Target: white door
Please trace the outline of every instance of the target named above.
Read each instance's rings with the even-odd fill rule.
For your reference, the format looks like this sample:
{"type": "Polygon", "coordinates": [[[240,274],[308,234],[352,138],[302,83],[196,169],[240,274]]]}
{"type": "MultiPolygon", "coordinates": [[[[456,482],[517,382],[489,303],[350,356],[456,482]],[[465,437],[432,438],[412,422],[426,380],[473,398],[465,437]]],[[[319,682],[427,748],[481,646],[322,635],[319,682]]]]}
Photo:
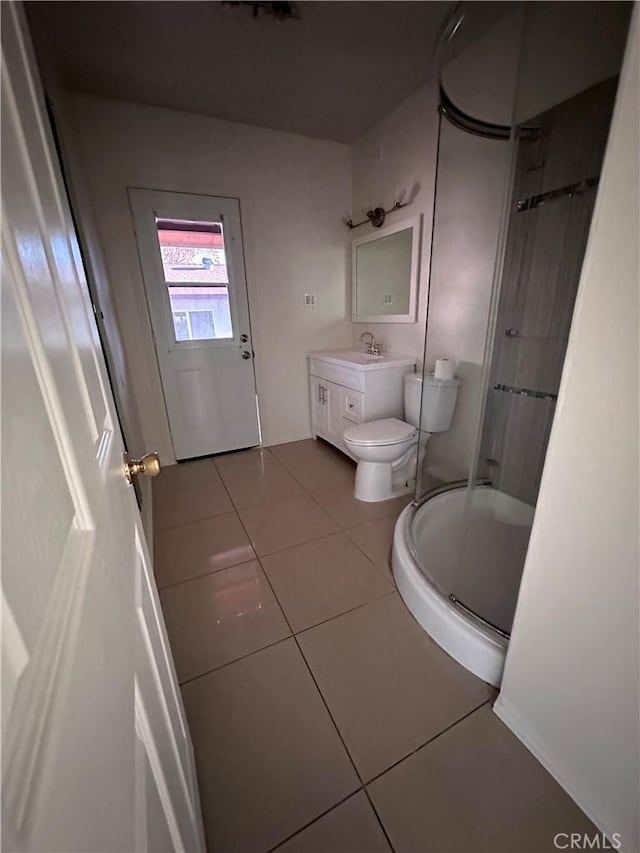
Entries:
{"type": "Polygon", "coordinates": [[[204,846],[191,747],[134,495],[123,476],[122,444],[77,244],[44,109],[44,104],[20,3],[2,3],[2,671],[2,849],[13,851],[201,851],[204,846]]]}
{"type": "Polygon", "coordinates": [[[238,199],[148,190],[130,189],[129,194],[175,455],[180,460],[254,446],[260,442],[253,357],[238,199]]]}

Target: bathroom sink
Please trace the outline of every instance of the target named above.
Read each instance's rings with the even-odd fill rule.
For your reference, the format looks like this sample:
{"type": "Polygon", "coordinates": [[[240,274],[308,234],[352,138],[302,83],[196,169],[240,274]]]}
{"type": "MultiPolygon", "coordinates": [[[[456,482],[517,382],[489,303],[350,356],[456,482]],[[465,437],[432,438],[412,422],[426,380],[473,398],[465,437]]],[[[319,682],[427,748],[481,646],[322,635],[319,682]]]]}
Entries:
{"type": "Polygon", "coordinates": [[[337,364],[341,364],[352,368],[368,370],[373,369],[380,369],[387,367],[414,365],[418,359],[413,357],[391,353],[376,355],[357,350],[328,350],[308,353],[309,357],[321,361],[326,361],[337,364]]]}

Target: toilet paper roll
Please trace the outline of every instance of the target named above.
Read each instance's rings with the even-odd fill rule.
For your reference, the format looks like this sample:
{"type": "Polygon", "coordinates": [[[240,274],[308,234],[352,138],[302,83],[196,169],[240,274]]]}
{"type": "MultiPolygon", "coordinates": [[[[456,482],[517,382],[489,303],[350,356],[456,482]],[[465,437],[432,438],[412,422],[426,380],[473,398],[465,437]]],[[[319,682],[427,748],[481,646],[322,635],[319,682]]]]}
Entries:
{"type": "Polygon", "coordinates": [[[453,360],[446,358],[441,358],[436,360],[435,364],[434,375],[435,379],[450,380],[454,378],[455,370],[455,363],[453,360]]]}

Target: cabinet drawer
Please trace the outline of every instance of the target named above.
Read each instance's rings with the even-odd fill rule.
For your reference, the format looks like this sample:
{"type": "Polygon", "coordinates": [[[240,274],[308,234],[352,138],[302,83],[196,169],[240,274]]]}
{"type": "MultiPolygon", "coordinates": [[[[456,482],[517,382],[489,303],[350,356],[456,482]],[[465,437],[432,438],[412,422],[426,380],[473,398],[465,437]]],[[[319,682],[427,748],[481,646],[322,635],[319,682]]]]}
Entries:
{"type": "Polygon", "coordinates": [[[356,423],[361,423],[363,419],[364,409],[364,394],[353,392],[354,391],[345,390],[344,397],[344,410],[343,414],[345,418],[356,423]]]}
{"type": "Polygon", "coordinates": [[[339,365],[314,359],[309,359],[309,370],[310,374],[342,386],[348,388],[359,391],[364,391],[364,372],[339,365]]]}

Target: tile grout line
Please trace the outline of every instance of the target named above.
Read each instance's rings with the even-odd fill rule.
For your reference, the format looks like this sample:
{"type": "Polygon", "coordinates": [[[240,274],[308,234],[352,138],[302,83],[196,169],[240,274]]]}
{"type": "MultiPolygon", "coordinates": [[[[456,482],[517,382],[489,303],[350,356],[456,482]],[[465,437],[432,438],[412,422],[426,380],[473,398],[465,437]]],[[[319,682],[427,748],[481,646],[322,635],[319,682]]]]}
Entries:
{"type": "MultiPolygon", "coordinates": [[[[258,555],[256,550],[256,555],[259,560],[263,557],[268,557],[278,554],[296,547],[320,540],[344,531],[340,527],[338,523],[330,516],[292,471],[271,452],[270,448],[265,448],[265,450],[301,488],[305,494],[313,500],[327,517],[331,521],[336,525],[337,529],[331,533],[316,537],[307,541],[293,545],[266,554],[258,555]]],[[[256,507],[250,506],[241,508],[237,506],[232,497],[223,478],[222,474],[218,471],[221,480],[226,493],[230,500],[246,534],[253,548],[249,534],[240,515],[240,509],[250,510],[256,507]]],[[[283,495],[279,500],[285,501],[291,499],[296,496],[287,497],[283,495]]]]}
{"type": "MultiPolygon", "coordinates": [[[[339,523],[329,515],[311,491],[296,477],[295,473],[291,470],[273,454],[271,454],[283,467],[298,484],[303,490],[320,508],[338,527],[338,533],[343,533],[355,546],[371,564],[375,570],[388,580],[384,571],[379,569],[371,559],[353,539],[349,534],[349,530],[352,530],[356,528],[372,522],[379,521],[392,516],[392,512],[376,519],[372,519],[349,527],[341,527],[339,523]]],[[[392,575],[391,581],[395,592],[396,588],[395,582],[392,575]]],[[[276,551],[275,553],[281,553],[281,551],[276,551]]],[[[262,556],[273,556],[271,554],[262,556]]],[[[335,533],[327,535],[337,535],[335,533]]],[[[318,541],[316,539],[308,541],[318,541]]],[[[320,538],[327,538],[325,537],[317,537],[320,538]]],[[[288,549],[280,549],[283,550],[290,550],[288,549]]]]}
{"type": "MultiPolygon", "coordinates": [[[[368,601],[357,605],[350,609],[336,614],[326,619],[295,632],[291,625],[263,564],[262,559],[254,550],[254,557],[231,566],[218,569],[162,587],[159,592],[197,580],[219,572],[252,562],[258,562],[260,568],[263,573],[285,623],[290,631],[289,635],[224,663],[196,675],[179,683],[180,687],[211,674],[232,664],[237,663],[261,651],[265,650],[289,639],[293,639],[298,635],[352,612],[380,599],[396,593],[395,587],[387,592],[368,601]]],[[[336,532],[315,539],[266,555],[262,557],[270,557],[288,550],[318,541],[345,532],[340,530],[336,532]]],[[[250,544],[251,539],[238,510],[234,508],[233,512],[236,516],[250,544]]],[[[233,503],[232,498],[222,476],[220,475],[221,482],[226,494],[233,503]]],[[[368,557],[364,555],[375,570],[379,571],[368,557]]],[[[301,484],[302,489],[306,492],[305,487],[301,484]]]]}
{"type": "MultiPolygon", "coordinates": [[[[419,750],[425,747],[436,739],[442,734],[472,714],[488,702],[493,700],[491,699],[485,700],[469,712],[453,722],[452,724],[423,743],[414,750],[400,759],[382,772],[365,783],[362,778],[337,724],[321,690],[309,663],[306,658],[298,640],[298,635],[294,632],[292,636],[306,665],[310,675],[313,681],[341,742],[358,778],[361,783],[361,788],[364,792],[387,842],[392,852],[396,850],[395,849],[388,834],[383,822],[378,812],[367,788],[368,785],[419,750]]],[[[340,528],[339,524],[340,532],[345,534],[348,538],[371,564],[376,571],[380,571],[369,557],[359,548],[357,543],[353,541],[346,531],[347,529],[340,528]]],[[[293,472],[289,471],[291,475],[299,484],[303,489],[317,504],[328,515],[322,506],[312,493],[308,491],[304,485],[300,482],[293,472]]],[[[319,624],[325,624],[330,621],[365,606],[371,602],[368,602],[350,610],[330,618],[319,624]]],[[[259,555],[258,559],[274,595],[277,596],[265,569],[259,555]]],[[[394,593],[398,593],[394,582],[392,579],[393,588],[389,593],[374,600],[378,600],[394,593]]],[[[303,827],[288,838],[294,837],[306,827],[303,827]]],[[[285,614],[286,623],[291,627],[285,614]]],[[[304,630],[312,630],[315,625],[304,630]]],[[[329,810],[323,814],[328,814],[332,809],[329,810]]],[[[279,844],[285,843],[286,839],[279,844]]],[[[322,815],[315,819],[318,820],[322,815]]],[[[303,631],[298,633],[305,633],[303,631]]]]}
{"type": "MultiPolygon", "coordinates": [[[[377,566],[374,562],[364,551],[357,541],[352,538],[348,532],[366,524],[381,521],[393,516],[390,514],[379,519],[374,519],[369,522],[366,522],[362,525],[356,525],[356,527],[346,529],[344,532],[355,546],[371,563],[379,573],[393,584],[394,590],[397,590],[397,586],[395,582],[391,565],[389,567],[390,576],[382,569],[377,566]]],[[[392,540],[392,548],[393,546],[393,538],[392,540]]]]}
{"type": "Polygon", "coordinates": [[[161,587],[158,585],[158,592],[160,593],[178,586],[198,580],[202,578],[244,565],[249,563],[258,561],[258,558],[254,551],[254,556],[233,564],[208,571],[201,574],[165,585],[161,587]]]}
{"type": "MultiPolygon", "coordinates": [[[[272,853],[280,846],[299,834],[361,791],[363,791],[374,813],[390,849],[394,852],[394,847],[372,799],[367,787],[406,760],[432,743],[441,736],[478,711],[485,705],[495,700],[495,696],[489,697],[465,714],[389,766],[365,783],[350,752],[298,640],[299,635],[360,609],[373,602],[397,593],[396,587],[384,594],[306,628],[296,633],[291,626],[262,562],[262,557],[268,557],[309,543],[305,542],[262,556],[255,553],[255,558],[234,565],[243,565],[257,560],[284,621],[290,631],[290,635],[260,648],[180,683],[180,688],[196,680],[286,641],[293,639],[354,771],[359,782],[359,787],[268,850],[267,853],[272,853]]],[[[355,525],[351,528],[341,528],[338,524],[338,531],[308,541],[313,542],[340,533],[344,534],[364,556],[378,573],[383,574],[380,570],[349,535],[347,531],[362,525],[355,525]]],[[[250,537],[238,510],[214,461],[214,466],[227,496],[231,502],[233,509],[217,516],[235,513],[250,544],[250,537]]],[[[268,448],[263,448],[283,467],[329,518],[331,517],[313,495],[297,478],[268,448]]],[[[219,569],[164,587],[164,590],[226,569],[219,569]]],[[[388,517],[389,515],[363,522],[365,524],[388,517]]]]}
{"type": "Polygon", "coordinates": [[[163,533],[168,531],[172,531],[190,524],[198,523],[204,521],[214,518],[219,518],[224,515],[229,515],[235,511],[235,505],[231,502],[231,508],[223,510],[222,512],[206,515],[200,518],[194,518],[179,522],[175,524],[160,527],[157,531],[154,528],[154,536],[158,533],[163,533]]]}
{"type": "MultiPolygon", "coordinates": [[[[366,791],[365,784],[345,741],[318,683],[310,665],[306,658],[298,640],[297,636],[294,635],[294,640],[302,658],[304,661],[310,675],[321,699],[349,760],[360,783],[360,787],[364,790],[370,802],[370,799],[366,791]]],[[[377,812],[374,807],[374,813],[391,850],[395,853],[394,849],[386,830],[377,812]]]]}
{"type": "MultiPolygon", "coordinates": [[[[236,509],[236,513],[241,526],[252,548],[256,554],[256,558],[277,606],[289,630],[291,635],[293,635],[292,627],[277,596],[269,578],[262,564],[261,560],[254,547],[248,531],[238,511],[236,509]]],[[[222,483],[228,496],[232,500],[231,496],[224,482],[222,483]]]]}
{"type": "Polygon", "coordinates": [[[180,688],[200,679],[208,676],[230,666],[241,662],[254,655],[292,639],[294,635],[290,634],[266,645],[219,665],[197,675],[191,677],[179,683],[180,688]]]}
{"type": "Polygon", "coordinates": [[[494,700],[495,697],[490,697],[482,702],[460,717],[455,720],[443,729],[422,743],[366,782],[364,785],[365,788],[408,759],[423,749],[430,745],[441,736],[478,711],[483,707],[494,700]]]}
{"type": "Polygon", "coordinates": [[[391,851],[395,853],[395,849],[393,845],[390,837],[379,814],[377,809],[365,784],[363,786],[363,791],[380,826],[391,851]]]}
{"type": "MultiPolygon", "coordinates": [[[[237,517],[240,524],[254,552],[254,557],[250,560],[235,565],[245,565],[249,562],[258,562],[260,569],[263,573],[274,598],[276,604],[290,633],[289,635],[259,648],[240,657],[220,665],[179,683],[180,688],[197,680],[243,660],[254,654],[272,647],[292,638],[293,633],[291,626],[273,589],[260,560],[252,545],[249,535],[224,481],[214,462],[214,466],[222,484],[224,491],[234,507],[233,512],[237,517]]],[[[222,569],[205,574],[215,574],[222,569]]],[[[203,575],[189,580],[196,580],[203,575]]],[[[235,568],[235,566],[231,566],[227,568],[235,568]]]]}
{"type": "Polygon", "coordinates": [[[465,719],[473,714],[486,704],[492,700],[486,700],[465,715],[457,720],[430,739],[377,775],[363,784],[363,790],[378,821],[382,829],[391,849],[395,853],[395,849],[387,832],[370,793],[368,786],[400,764],[430,744],[447,731],[453,728],[465,719]]]}
{"type": "MultiPolygon", "coordinates": [[[[233,511],[235,507],[228,492],[225,487],[225,491],[232,505],[232,509],[227,509],[222,512],[205,515],[201,518],[190,519],[162,527],[156,529],[155,520],[154,521],[154,536],[159,533],[177,528],[187,524],[194,523],[227,514],[233,511]]],[[[217,478],[224,487],[222,476],[215,465],[214,458],[211,454],[211,456],[201,457],[195,460],[191,460],[186,463],[176,462],[176,468],[183,464],[188,465],[194,463],[198,463],[206,461],[211,461],[217,478]]],[[[208,479],[192,484],[189,488],[210,483],[208,479]]],[[[167,466],[165,469],[161,469],[161,474],[163,470],[166,471],[174,466],[167,466]]],[[[155,502],[155,495],[152,500],[155,502]]],[[[214,477],[211,482],[215,482],[214,477]]]]}
{"type": "Polygon", "coordinates": [[[348,609],[306,627],[292,632],[292,636],[298,636],[330,622],[341,617],[352,613],[366,606],[396,593],[396,589],[394,588],[365,602],[356,605],[348,609]]]}
{"type": "MultiPolygon", "coordinates": [[[[320,699],[325,708],[330,719],[334,727],[336,733],[344,749],[348,759],[352,766],[360,785],[358,789],[348,796],[352,796],[359,790],[365,789],[363,781],[341,733],[324,697],[313,672],[303,652],[296,635],[293,631],[292,627],[280,602],[259,556],[258,559],[259,563],[275,599],[286,623],[292,633],[292,637],[294,642],[311,678],[320,699]]],[[[392,851],[395,851],[391,843],[385,828],[382,824],[374,807],[374,812],[384,835],[392,851]]],[[[323,814],[327,814],[340,803],[336,803],[323,814]]],[[[303,830],[304,826],[299,829],[293,835],[288,837],[293,837],[303,830]]],[[[249,535],[241,518],[240,521],[248,537],[249,535]]],[[[324,815],[318,815],[312,822],[313,823],[324,815]]],[[[284,843],[287,839],[283,839],[276,847],[284,843]]],[[[292,475],[301,486],[306,491],[305,487],[292,475]]],[[[369,798],[365,790],[368,800],[369,798]]]]}
{"type": "MultiPolygon", "coordinates": [[[[366,790],[361,776],[349,751],[342,735],[324,697],[313,672],[304,654],[296,636],[272,585],[271,581],[259,557],[257,557],[270,589],[288,627],[292,634],[292,638],[305,665],[315,687],[321,702],[324,706],[360,784],[359,788],[348,796],[353,796],[360,790],[365,790],[365,794],[371,804],[377,820],[392,852],[395,853],[393,846],[376,810],[372,803],[366,790]]],[[[272,850],[284,843],[290,838],[295,836],[307,827],[303,826],[292,835],[277,844],[272,850]]],[[[344,800],[332,805],[330,809],[315,818],[313,822],[331,811],[344,800]]],[[[238,512],[238,516],[247,536],[249,535],[238,512]]],[[[227,486],[223,483],[225,491],[227,486]]],[[[227,489],[227,494],[231,497],[227,489]]]]}
{"type": "Polygon", "coordinates": [[[332,520],[338,526],[339,532],[344,533],[370,562],[376,570],[384,574],[373,562],[370,557],[366,554],[352,538],[349,534],[349,531],[361,526],[391,517],[394,513],[388,513],[378,518],[372,518],[348,527],[344,527],[330,515],[320,502],[315,496],[313,492],[306,487],[296,476],[294,472],[286,466],[284,462],[279,461],[285,469],[301,487],[315,502],[325,514],[329,516],[332,520]]]}
{"type": "Polygon", "coordinates": [[[360,791],[364,791],[363,786],[343,798],[334,805],[330,807],[300,828],[267,850],[266,853],[273,853],[282,845],[286,843],[316,823],[336,808],[337,808],[359,793],[360,791]]]}
{"type": "MultiPolygon", "coordinates": [[[[244,654],[238,657],[182,681],[178,684],[182,686],[238,662],[287,640],[292,639],[311,630],[362,608],[383,598],[396,594],[397,591],[394,589],[371,600],[355,606],[346,611],[334,615],[324,620],[297,631],[292,629],[288,620],[283,611],[283,617],[290,631],[288,635],[244,654]]],[[[270,588],[281,611],[282,607],[270,582],[269,583],[270,588]]],[[[269,579],[261,563],[259,564],[268,582],[269,579]]],[[[200,579],[197,577],[192,580],[200,579]]],[[[254,562],[260,562],[258,559],[254,562]]]]}

